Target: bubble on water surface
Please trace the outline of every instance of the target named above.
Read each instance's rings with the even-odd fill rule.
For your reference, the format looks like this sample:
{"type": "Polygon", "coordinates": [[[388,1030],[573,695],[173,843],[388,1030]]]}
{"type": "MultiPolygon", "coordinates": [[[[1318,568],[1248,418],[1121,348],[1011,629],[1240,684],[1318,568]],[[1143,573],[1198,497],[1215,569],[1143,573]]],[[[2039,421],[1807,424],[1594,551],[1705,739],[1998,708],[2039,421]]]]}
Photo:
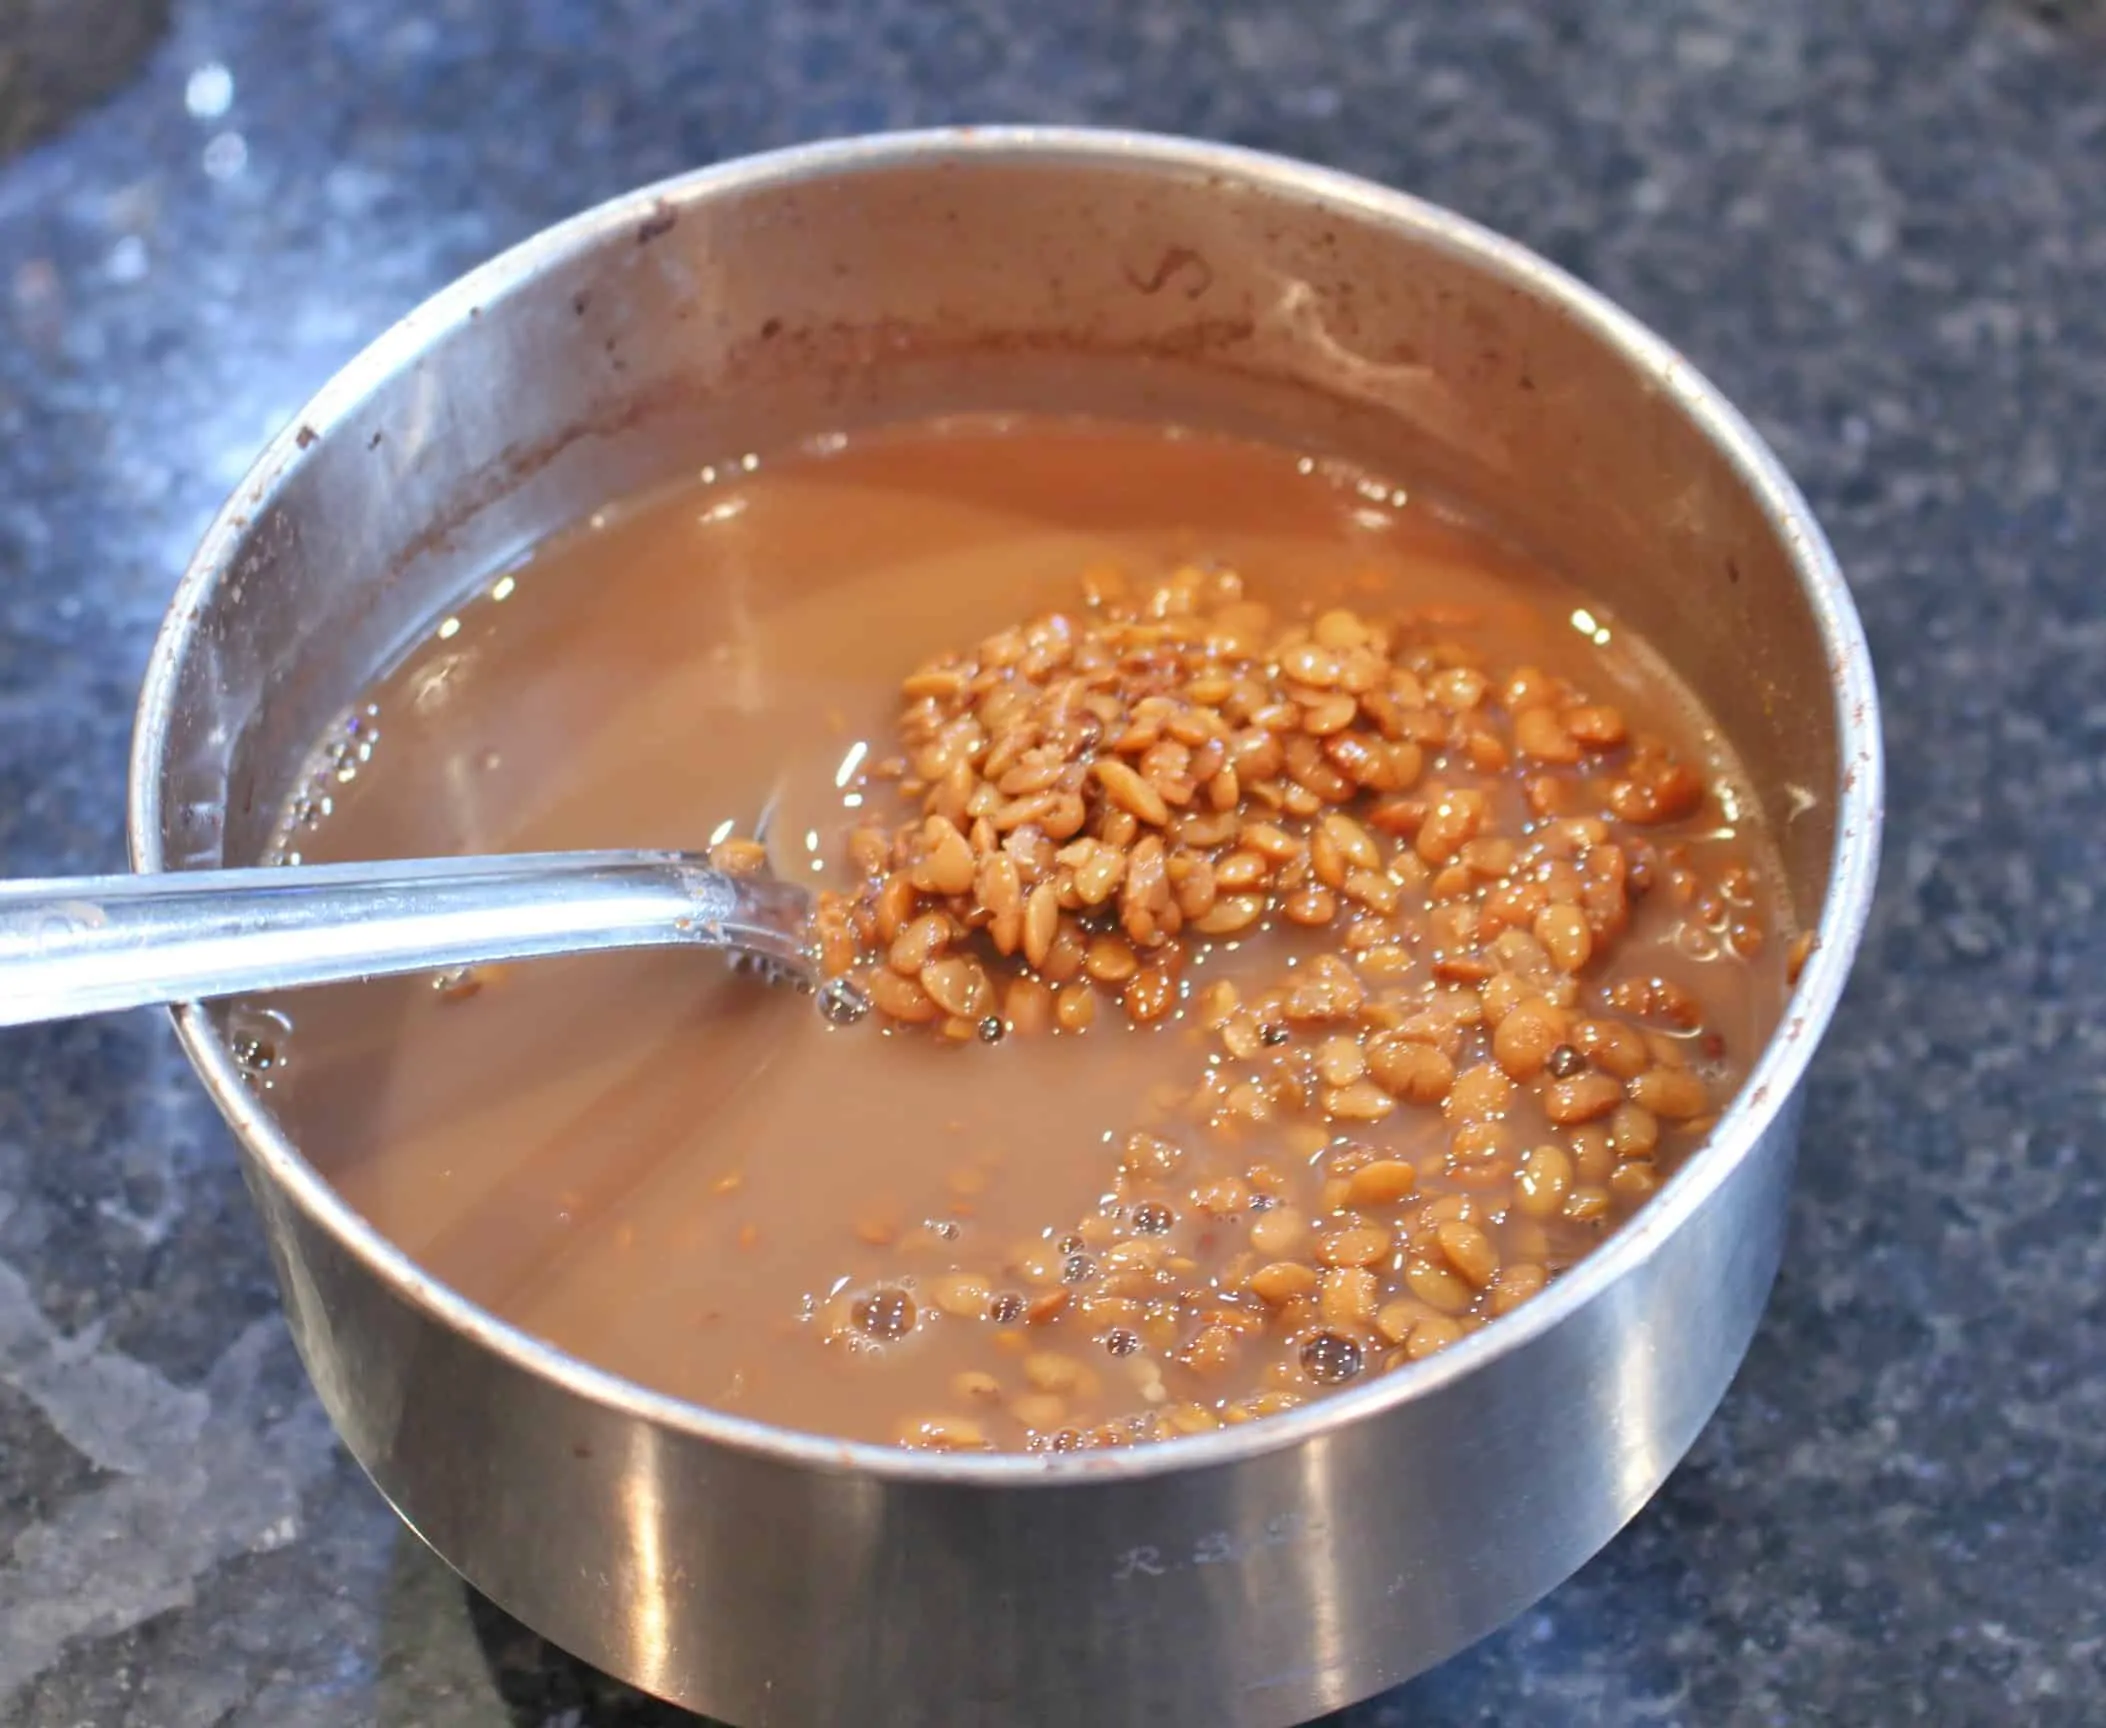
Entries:
{"type": "Polygon", "coordinates": [[[859,1022],[869,1013],[871,1006],[868,996],[856,985],[845,977],[828,980],[818,991],[818,1005],[824,1018],[834,1026],[846,1026],[859,1022]]]}
{"type": "Polygon", "coordinates": [[[869,1338],[885,1340],[901,1337],[913,1329],[918,1314],[912,1297],[904,1290],[894,1287],[884,1287],[873,1292],[856,1303],[853,1310],[854,1323],[869,1338]]]}
{"type": "Polygon", "coordinates": [[[1343,1384],[1358,1376],[1363,1365],[1364,1355],[1361,1345],[1354,1339],[1342,1333],[1326,1331],[1317,1333],[1302,1345],[1300,1355],[1303,1368],[1319,1383],[1327,1385],[1343,1384]]]}
{"type": "Polygon", "coordinates": [[[258,1091],[271,1091],[285,1067],[292,1024],[288,1016],[276,1010],[240,1009],[230,1017],[227,1034],[229,1050],[244,1078],[258,1091]]]}

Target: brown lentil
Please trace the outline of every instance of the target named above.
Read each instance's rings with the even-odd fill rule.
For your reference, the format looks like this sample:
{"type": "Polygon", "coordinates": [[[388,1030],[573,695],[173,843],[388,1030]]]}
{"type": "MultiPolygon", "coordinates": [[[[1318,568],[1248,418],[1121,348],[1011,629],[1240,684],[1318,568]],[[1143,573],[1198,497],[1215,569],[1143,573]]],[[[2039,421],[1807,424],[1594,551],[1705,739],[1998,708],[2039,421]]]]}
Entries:
{"type": "Polygon", "coordinates": [[[1350,1227],[1320,1238],[1316,1245],[1316,1259],[1326,1267],[1348,1266],[1369,1267],[1386,1258],[1391,1250],[1392,1238],[1388,1231],[1364,1225],[1350,1227]]]}
{"type": "Polygon", "coordinates": [[[1319,1274],[1318,1312],[1326,1325],[1349,1329],[1365,1324],[1373,1316],[1380,1287],[1377,1275],[1371,1270],[1361,1267],[1337,1267],[1319,1274]]]}
{"type": "Polygon", "coordinates": [[[1688,1069],[1660,1067],[1639,1075],[1629,1082],[1631,1101],[1659,1117],[1675,1121],[1685,1121],[1702,1114],[1710,1107],[1708,1092],[1701,1079],[1688,1069]]]}
{"type": "Polygon", "coordinates": [[[1362,1166],[1350,1175],[1347,1198],[1348,1204],[1357,1209],[1370,1209],[1393,1204],[1411,1194],[1417,1186],[1417,1172],[1410,1163],[1393,1159],[1381,1159],[1362,1166]]]}
{"type": "Polygon", "coordinates": [[[1637,1201],[1647,1197],[1657,1189],[1659,1179],[1653,1164],[1642,1159],[1620,1164],[1611,1174],[1608,1183],[1613,1196],[1626,1201],[1637,1201]]]}
{"type": "Polygon", "coordinates": [[[1611,1112],[1622,1101],[1622,1088],[1610,1075],[1590,1072],[1552,1083],[1543,1098],[1544,1112],[1553,1124],[1567,1126],[1592,1121],[1611,1112]]]}
{"type": "Polygon", "coordinates": [[[1530,1081],[1543,1071],[1555,1051],[1561,1048],[1567,1022],[1564,1013],[1542,997],[1527,998],[1498,1021],[1492,1040],[1493,1058],[1508,1077],[1517,1083],[1530,1081]]]}
{"type": "Polygon", "coordinates": [[[1463,1327],[1457,1319],[1445,1314],[1432,1314],[1418,1324],[1404,1344],[1405,1357],[1411,1361],[1422,1360],[1459,1341],[1464,1335],[1463,1327]]]}
{"type": "Polygon", "coordinates": [[[1463,1221],[1440,1224],[1436,1230],[1436,1239],[1444,1257],[1450,1265],[1480,1289],[1488,1285],[1498,1270],[1499,1255],[1490,1238],[1475,1225],[1463,1221]]]}
{"type": "Polygon", "coordinates": [[[1096,996],[1087,984],[1077,982],[1061,986],[1056,999],[1056,1019],[1061,1030],[1074,1033],[1086,1030],[1096,1017],[1096,996]]]}
{"type": "Polygon", "coordinates": [[[1447,1096],[1455,1080],[1454,1064],[1446,1053],[1401,1031],[1379,1035],[1368,1043],[1368,1061],[1376,1081],[1401,1100],[1417,1104],[1436,1104],[1447,1096]]]}

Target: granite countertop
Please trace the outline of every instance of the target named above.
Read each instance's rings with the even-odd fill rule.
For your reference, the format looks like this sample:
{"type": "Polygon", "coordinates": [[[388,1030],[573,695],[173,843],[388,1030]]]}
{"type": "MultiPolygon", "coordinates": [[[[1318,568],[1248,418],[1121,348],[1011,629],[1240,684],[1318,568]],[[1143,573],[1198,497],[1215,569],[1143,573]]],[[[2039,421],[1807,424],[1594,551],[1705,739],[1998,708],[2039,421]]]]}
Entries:
{"type": "MultiPolygon", "coordinates": [[[[2106,436],[2106,18],[2084,0],[1634,0],[1604,8],[1170,0],[1084,6],[741,0],[178,0],[169,30],[113,90],[0,169],[0,865],[10,875],[117,868],[131,696],[163,603],[203,523],[267,434],[370,335],[457,272],[565,213],[677,168],[802,137],[989,117],[1123,123],[1216,136],[1355,169],[1448,203],[1547,251],[1667,333],[1752,414],[1811,493],[1863,605],[1888,704],[1892,806],[1881,904],[1847,1007],[1814,1068],[1791,1244],[1771,1312],[1718,1418],[1651,1507],[1577,1578],[1483,1645],[1337,1725],[2096,1721],[2106,1683],[2106,939],[2093,888],[2106,843],[2106,627],[2096,475],[2106,436]]],[[[231,1148],[154,1015],[0,1036],[0,1720],[39,1726],[667,1724],[685,1720],[550,1650],[466,1591],[408,1538],[334,1442],[293,1358],[231,1148]]]]}

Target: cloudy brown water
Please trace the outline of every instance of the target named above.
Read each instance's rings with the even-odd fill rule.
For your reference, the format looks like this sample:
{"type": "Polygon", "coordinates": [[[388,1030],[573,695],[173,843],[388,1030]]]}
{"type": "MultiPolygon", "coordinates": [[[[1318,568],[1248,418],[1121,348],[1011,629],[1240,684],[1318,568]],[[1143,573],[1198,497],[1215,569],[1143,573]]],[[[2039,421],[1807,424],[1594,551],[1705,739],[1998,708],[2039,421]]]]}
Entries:
{"type": "MultiPolygon", "coordinates": [[[[1707,840],[1733,814],[1729,766],[1641,647],[1530,558],[1391,486],[1266,447],[1138,428],[1023,420],[920,427],[722,470],[600,514],[488,583],[370,693],[358,716],[372,749],[316,783],[329,802],[288,843],[305,860],[607,847],[699,848],[770,809],[775,868],[814,887],[847,884],[843,836],[889,789],[866,785],[861,771],[894,751],[900,680],[929,657],[1076,599],[1079,572],[1114,565],[1145,581],[1192,559],[1231,566],[1284,615],[1345,603],[1368,617],[1431,603],[1480,611],[1470,638],[1500,665],[1542,665],[1668,737],[1729,787],[1679,830],[1700,873],[1762,853],[1749,833],[1707,840]]],[[[1026,1246],[1050,1252],[1106,1201],[1127,1135],[1161,1116],[1152,1088],[1196,1079],[1209,1058],[1193,1013],[1132,1029],[1109,999],[1091,1032],[946,1046],[923,1032],[827,1026],[807,999],[729,976],[713,957],[667,952],[523,964],[451,996],[425,978],[336,987],[281,998],[269,1097],[299,1146],[380,1230],[467,1298],[584,1359],[665,1392],[790,1427],[884,1441],[915,1413],[957,1410],[960,1371],[1008,1370],[991,1322],[936,1313],[933,1282],[962,1268],[1009,1292],[1026,1246]],[[851,1350],[822,1342],[823,1316],[882,1292],[865,1337],[911,1315],[905,1336],[851,1350]]],[[[1774,1024],[1783,992],[1780,936],[1752,964],[1713,954],[1671,909],[1644,904],[1618,949],[1616,975],[1665,974],[1705,1006],[1703,1072],[1723,1098],[1774,1024]]],[[[1092,1364],[1063,1421],[1123,1416],[1165,1397],[1205,1403],[1293,1378],[1268,1356],[1224,1388],[1156,1358],[1156,1385],[1072,1326],[1058,1348],[1092,1364]]],[[[1274,976],[1310,939],[1286,929],[1205,955],[1190,981],[1274,976]]],[[[1361,1137],[1420,1165],[1420,1196],[1437,1195],[1439,1112],[1407,1112],[1361,1137]]],[[[1171,1239],[1207,1273],[1227,1265],[1242,1232],[1194,1216],[1171,1239]]],[[[1554,1272],[1600,1236],[1600,1224],[1538,1226],[1530,1249],[1554,1272]]],[[[998,1410],[988,1437],[1021,1446],[1034,1425],[998,1410]]],[[[1321,1174],[1304,1155],[1293,1176],[1311,1207],[1321,1174]]],[[[1323,1346],[1302,1358],[1328,1379],[1323,1346]]]]}

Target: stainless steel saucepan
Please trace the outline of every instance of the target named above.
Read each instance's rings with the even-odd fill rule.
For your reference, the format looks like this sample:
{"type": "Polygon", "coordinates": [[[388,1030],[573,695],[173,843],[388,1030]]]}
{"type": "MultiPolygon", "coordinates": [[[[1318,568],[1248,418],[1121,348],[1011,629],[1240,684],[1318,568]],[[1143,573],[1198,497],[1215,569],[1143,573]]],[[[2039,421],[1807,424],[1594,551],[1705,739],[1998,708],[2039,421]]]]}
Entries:
{"type": "Polygon", "coordinates": [[[1834,1009],[1869,909],[1880,826],[1881,769],[1872,673],[1848,594],[1801,497],[1748,425],[1665,342],[1527,251],[1414,199],[1332,173],[1213,146],[1121,134],[1001,129],[871,138],[737,162],[634,193],[530,241],[437,296],[354,361],[274,442],[208,533],[159,638],[139,710],[129,819],[135,865],[146,872],[255,863],[315,741],[379,668],[492,567],[607,500],[749,450],[938,410],[1081,409],[1251,432],[1365,461],[1473,502],[1543,548],[1670,657],[1731,735],[1782,852],[1798,919],[1820,937],[1777,1035],[1710,1141],[1623,1232],[1538,1299],[1438,1357],[1279,1418],[1166,1446],[1054,1457],[930,1457],[784,1432],[637,1388],[512,1329],[425,1275],[339,1200],[244,1082],[217,1009],[178,1011],[186,1049],[239,1138],[300,1350],[343,1440],[418,1534],[500,1605],[577,1654],[652,1691],[741,1724],[1287,1725],[1379,1691],[1457,1651],[1559,1583],[1634,1514],[1691,1444],[1740,1362],[1776,1270],[1806,1061],[1834,1009]]]}

